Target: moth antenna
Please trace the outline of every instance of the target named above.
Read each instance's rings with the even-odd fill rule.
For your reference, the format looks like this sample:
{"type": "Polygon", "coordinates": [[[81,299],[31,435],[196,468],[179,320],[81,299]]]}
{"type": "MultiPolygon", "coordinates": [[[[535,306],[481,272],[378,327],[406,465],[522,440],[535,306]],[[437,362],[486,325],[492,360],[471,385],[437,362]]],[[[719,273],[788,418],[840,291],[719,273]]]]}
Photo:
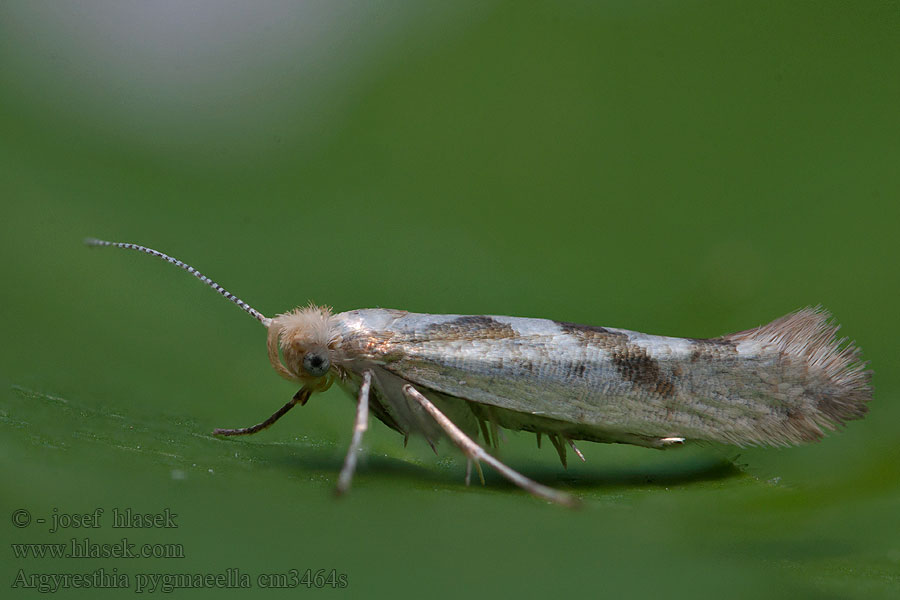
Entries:
{"type": "Polygon", "coordinates": [[[201,273],[191,266],[181,261],[156,250],[133,243],[113,242],[91,238],[85,238],[84,243],[88,246],[101,246],[114,247],[139,251],[162,259],[188,272],[249,314],[268,328],[271,320],[242,300],[229,292],[218,284],[201,273]]]}

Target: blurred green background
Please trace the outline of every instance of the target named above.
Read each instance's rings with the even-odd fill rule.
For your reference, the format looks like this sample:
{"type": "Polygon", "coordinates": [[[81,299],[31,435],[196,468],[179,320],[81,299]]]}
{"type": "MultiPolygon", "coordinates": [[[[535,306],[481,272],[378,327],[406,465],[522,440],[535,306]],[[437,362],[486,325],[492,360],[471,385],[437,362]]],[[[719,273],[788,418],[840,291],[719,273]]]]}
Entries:
{"type": "MultiPolygon", "coordinates": [[[[0,424],[3,536],[9,543],[91,541],[183,544],[185,559],[18,559],[7,543],[0,551],[5,586],[20,573],[90,573],[99,568],[126,574],[243,572],[250,575],[324,569],[349,576],[341,596],[466,598],[504,593],[525,597],[896,597],[900,588],[900,414],[897,201],[900,196],[900,6],[897,2],[457,2],[381,3],[93,2],[35,3],[17,0],[0,4],[0,195],[3,199],[0,424]],[[135,253],[82,247],[85,236],[143,243],[184,259],[268,315],[314,300],[342,310],[380,306],[424,312],[534,316],[690,337],[708,337],[761,324],[809,303],[827,306],[872,363],[875,391],[869,416],[816,445],[790,449],[686,448],[665,453],[640,448],[581,444],[588,461],[562,470],[551,448],[535,449],[533,435],[509,433],[500,456],[525,474],[583,497],[587,507],[576,512],[538,502],[489,472],[487,487],[463,487],[464,460],[444,443],[440,458],[373,421],[351,495],[337,502],[331,494],[350,434],[354,403],[335,388],[252,439],[217,440],[211,429],[256,424],[296,391],[270,371],[260,325],[172,266],[135,253]],[[49,533],[46,525],[12,526],[11,512],[24,507],[35,517],[106,510],[106,527],[49,533]],[[119,530],[108,527],[113,507],[178,513],[178,530],[119,530]]],[[[183,596],[239,595],[239,590],[189,590],[183,596]]],[[[307,589],[255,590],[261,596],[298,595],[307,589]]],[[[96,597],[94,590],[68,590],[72,597],[96,597]]]]}

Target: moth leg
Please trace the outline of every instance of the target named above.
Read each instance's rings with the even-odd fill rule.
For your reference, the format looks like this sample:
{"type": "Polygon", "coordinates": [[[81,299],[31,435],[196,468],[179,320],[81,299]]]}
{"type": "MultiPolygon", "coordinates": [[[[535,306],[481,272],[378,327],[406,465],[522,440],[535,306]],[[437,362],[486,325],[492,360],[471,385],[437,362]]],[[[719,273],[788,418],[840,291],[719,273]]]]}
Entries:
{"type": "Polygon", "coordinates": [[[213,435],[232,436],[253,434],[269,427],[285,414],[298,403],[302,406],[307,402],[312,392],[308,388],[304,387],[296,393],[292,399],[276,412],[264,421],[255,425],[249,427],[233,429],[224,429],[218,428],[213,431],[213,435]]]}
{"type": "Polygon", "coordinates": [[[576,454],[582,461],[582,462],[586,462],[585,456],[583,454],[571,438],[565,437],[566,440],[570,446],[576,454]]]}
{"type": "Polygon", "coordinates": [[[357,455],[362,441],[362,437],[368,426],[368,414],[369,394],[372,377],[371,371],[366,370],[362,375],[362,380],[359,390],[356,417],[351,441],[338,481],[335,492],[340,495],[349,490],[357,462],[357,455]]]}
{"type": "Polygon", "coordinates": [[[495,421],[491,420],[490,426],[491,430],[492,438],[494,442],[494,449],[499,450],[501,438],[500,440],[500,431],[498,426],[495,421]]]}
{"type": "Polygon", "coordinates": [[[659,439],[659,443],[664,447],[674,446],[681,445],[685,443],[685,438],[681,437],[668,437],[659,439]]]}
{"type": "Polygon", "coordinates": [[[576,498],[564,492],[558,491],[538,483],[528,478],[507,466],[488,453],[464,433],[431,402],[411,385],[407,384],[402,387],[403,393],[420,404],[432,417],[445,432],[454,444],[461,449],[468,459],[486,462],[506,478],[528,492],[538,497],[572,507],[578,506],[579,502],[576,498]]]}
{"type": "Polygon", "coordinates": [[[567,456],[566,447],[562,443],[562,442],[557,434],[548,434],[548,437],[556,450],[559,456],[561,462],[564,468],[567,469],[567,456]]]}
{"type": "Polygon", "coordinates": [[[501,441],[505,442],[502,432],[499,427],[493,407],[489,406],[488,405],[487,410],[489,416],[491,433],[493,441],[493,445],[495,449],[499,450],[500,444],[501,441]]]}
{"type": "Polygon", "coordinates": [[[473,462],[477,470],[480,481],[482,486],[486,485],[482,469],[481,468],[480,462],[479,462],[467,457],[466,474],[465,479],[465,483],[467,487],[470,485],[471,477],[471,473],[473,462]]]}
{"type": "Polygon", "coordinates": [[[491,439],[491,435],[488,429],[486,421],[484,419],[478,418],[479,427],[480,427],[481,434],[487,446],[490,447],[493,445],[491,439]]]}
{"type": "Polygon", "coordinates": [[[482,468],[481,469],[481,464],[477,460],[473,462],[475,463],[474,464],[478,474],[481,485],[484,486],[485,484],[485,480],[482,468]]]}

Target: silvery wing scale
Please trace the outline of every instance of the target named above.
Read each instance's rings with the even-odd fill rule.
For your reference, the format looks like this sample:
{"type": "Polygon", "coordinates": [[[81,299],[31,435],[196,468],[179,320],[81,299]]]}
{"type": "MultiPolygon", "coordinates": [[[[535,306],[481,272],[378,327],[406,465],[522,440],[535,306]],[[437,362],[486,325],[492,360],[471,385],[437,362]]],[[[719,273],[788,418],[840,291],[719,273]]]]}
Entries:
{"type": "Polygon", "coordinates": [[[508,467],[474,441],[480,437],[488,447],[499,444],[498,429],[523,430],[547,436],[565,465],[566,448],[578,440],[625,443],[661,448],[696,439],[740,445],[786,445],[819,440],[825,431],[864,415],[871,395],[869,375],[854,345],[834,336],[838,327],[830,323],[828,313],[818,308],[805,308],[758,328],[711,339],[691,339],[650,335],[626,330],[541,319],[494,316],[433,315],[386,309],[363,309],[334,314],[327,308],[310,305],[269,319],[181,261],[142,246],[93,240],[89,244],[117,246],[153,254],[192,273],[268,327],[268,356],[278,374],[303,386],[293,399],[266,421],[248,428],[215,430],[220,435],[250,434],[268,427],[289,410],[335,382],[358,398],[353,440],[338,482],[338,491],[348,490],[369,412],[405,436],[420,434],[433,445],[446,436],[467,456],[469,469],[484,461],[533,495],[572,506],[578,501],[569,494],[543,486],[508,467]]]}

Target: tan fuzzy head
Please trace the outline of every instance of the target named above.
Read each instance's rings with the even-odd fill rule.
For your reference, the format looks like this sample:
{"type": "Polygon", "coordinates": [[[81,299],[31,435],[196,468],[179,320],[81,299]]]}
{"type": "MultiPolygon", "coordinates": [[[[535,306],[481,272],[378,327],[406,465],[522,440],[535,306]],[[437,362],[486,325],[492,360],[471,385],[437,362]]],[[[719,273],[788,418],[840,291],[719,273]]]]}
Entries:
{"type": "Polygon", "coordinates": [[[276,316],[269,325],[267,342],[269,359],[276,371],[285,378],[315,387],[319,390],[327,388],[332,380],[333,350],[338,333],[329,307],[322,307],[311,304],[276,316]]]}

